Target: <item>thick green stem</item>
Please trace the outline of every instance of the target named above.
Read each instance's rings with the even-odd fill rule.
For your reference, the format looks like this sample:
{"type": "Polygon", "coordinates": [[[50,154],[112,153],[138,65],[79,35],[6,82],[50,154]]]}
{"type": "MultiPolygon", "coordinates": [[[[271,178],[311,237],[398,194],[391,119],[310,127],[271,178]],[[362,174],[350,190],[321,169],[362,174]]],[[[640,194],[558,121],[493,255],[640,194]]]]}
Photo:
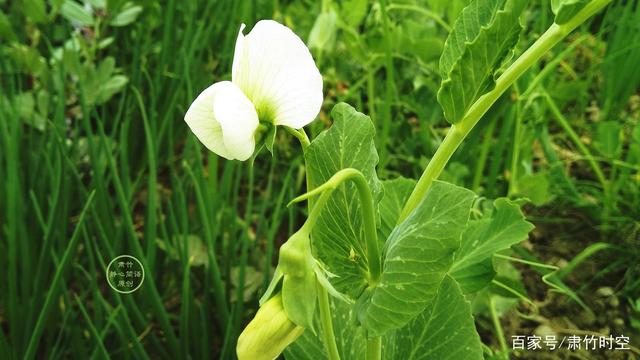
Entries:
{"type": "Polygon", "coordinates": [[[319,308],[323,339],[329,360],[340,360],[340,355],[339,355],[335,339],[335,335],[332,322],[331,312],[328,292],[318,281],[317,283],[319,308]]]}
{"type": "MultiPolygon", "coordinates": [[[[317,281],[316,285],[318,293],[318,298],[320,318],[322,329],[322,336],[328,356],[330,360],[340,360],[340,358],[335,340],[335,335],[333,327],[328,291],[317,281]]],[[[330,192],[324,192],[315,203],[304,226],[311,230],[313,227],[323,207],[330,196],[330,192]]]]}
{"type": "Polygon", "coordinates": [[[330,190],[323,193],[313,205],[313,207],[310,212],[306,221],[303,226],[307,231],[311,231],[315,225],[318,218],[325,204],[328,200],[331,194],[330,190]]]}
{"type": "MultiPolygon", "coordinates": [[[[317,287],[322,339],[324,343],[329,360],[340,360],[334,332],[328,291],[319,282],[315,282],[317,287]]],[[[314,205],[311,198],[307,203],[309,214],[308,221],[304,224],[311,223],[307,226],[313,226],[324,204],[328,199],[330,194],[322,195],[314,205]]],[[[310,144],[309,139],[304,129],[297,130],[286,126],[285,129],[299,140],[304,154],[310,144]]],[[[306,181],[307,191],[312,191],[312,184],[310,176],[307,170],[306,175],[306,181]]],[[[305,157],[305,169],[309,169],[308,168],[305,157]]]]}
{"type": "Polygon", "coordinates": [[[344,172],[348,171],[352,175],[348,177],[353,180],[359,193],[363,214],[363,219],[367,256],[369,271],[369,282],[371,286],[377,284],[381,274],[381,261],[375,223],[375,214],[373,198],[366,179],[362,173],[354,169],[345,169],[344,172]]]}
{"type": "MultiPolygon", "coordinates": [[[[342,183],[349,180],[353,181],[358,192],[362,209],[363,222],[365,234],[365,244],[369,269],[369,284],[375,286],[380,278],[381,272],[381,263],[380,254],[375,223],[375,212],[372,194],[366,179],[360,171],[352,168],[347,168],[339,171],[332,176],[328,181],[314,189],[292,200],[292,202],[297,202],[309,199],[318,194],[322,194],[321,199],[328,195],[342,183]]],[[[311,213],[307,222],[311,224],[315,224],[316,219],[319,214],[320,209],[314,205],[313,213],[311,213]]]]}
{"type": "Polygon", "coordinates": [[[302,147],[303,151],[303,152],[307,150],[306,149],[310,144],[309,138],[308,137],[304,129],[302,128],[298,130],[290,127],[284,126],[283,128],[289,133],[298,139],[302,147]]]}
{"type": "Polygon", "coordinates": [[[406,219],[412,210],[416,208],[423,198],[434,179],[438,177],[442,171],[452,155],[469,132],[465,132],[454,124],[449,130],[444,140],[439,147],[423,173],[406,203],[397,222],[399,223],[406,219]]]}
{"type": "Polygon", "coordinates": [[[407,201],[398,221],[402,222],[422,200],[433,180],[437,178],[452,155],[475,125],[504,92],[521,76],[547,52],[577,27],[613,0],[593,0],[588,4],[568,22],[562,25],[552,24],[544,34],[513,63],[505,71],[496,81],[494,89],[482,96],[474,103],[461,121],[451,126],[443,142],[439,147],[418,182],[412,193],[407,201]]]}
{"type": "Polygon", "coordinates": [[[376,337],[367,340],[367,349],[366,360],[380,360],[381,358],[381,337],[376,337]]]}

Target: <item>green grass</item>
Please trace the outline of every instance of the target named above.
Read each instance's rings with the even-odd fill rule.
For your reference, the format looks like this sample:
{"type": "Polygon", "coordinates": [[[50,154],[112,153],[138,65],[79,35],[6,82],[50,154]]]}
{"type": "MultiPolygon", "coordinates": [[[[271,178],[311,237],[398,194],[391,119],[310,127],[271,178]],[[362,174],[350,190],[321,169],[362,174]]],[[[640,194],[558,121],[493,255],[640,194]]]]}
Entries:
{"type": "MultiPolygon", "coordinates": [[[[69,20],[44,7],[51,19],[41,18],[37,0],[21,3],[0,1],[0,266],[0,358],[234,358],[236,336],[257,309],[257,299],[270,281],[279,245],[301,224],[304,209],[284,206],[304,190],[304,168],[298,147],[287,133],[278,135],[275,156],[262,151],[253,164],[226,161],[204,151],[181,119],[196,94],[214,81],[229,79],[235,38],[242,21],[250,27],[260,18],[274,18],[287,24],[306,40],[322,5],[309,1],[135,2],[145,8],[136,21],[124,27],[110,27],[104,19],[81,33],[69,20]],[[119,295],[109,288],[104,277],[106,264],[119,254],[132,254],[143,262],[147,276],[143,287],[132,295],[119,295]],[[128,83],[103,102],[100,85],[118,74],[128,77],[128,83]],[[97,82],[102,63],[113,57],[116,69],[97,82]],[[72,38],[82,46],[62,52],[62,46],[72,38]],[[113,37],[113,43],[101,49],[100,41],[113,37]]],[[[625,301],[628,318],[640,319],[630,306],[640,298],[638,242],[640,238],[640,85],[639,2],[617,2],[554,50],[554,54],[532,70],[496,104],[456,154],[443,175],[445,180],[469,186],[486,198],[510,195],[535,200],[528,210],[539,228],[560,231],[544,241],[571,237],[571,227],[584,227],[590,239],[576,239],[570,255],[603,268],[581,287],[563,272],[563,279],[583,297],[602,285],[612,286],[625,301]],[[610,244],[615,262],[580,253],[599,240],[610,244]],[[598,128],[603,121],[614,121],[620,128],[598,128]],[[564,229],[553,224],[569,222],[564,229]]],[[[339,13],[336,44],[321,54],[320,68],[325,80],[325,103],[319,119],[307,129],[314,136],[329,125],[326,112],[338,101],[348,101],[376,121],[381,157],[381,177],[418,176],[441,140],[446,126],[435,97],[439,85],[438,58],[448,31],[464,1],[403,2],[386,0],[364,3],[364,14],[358,2],[323,2],[339,13]]],[[[525,16],[527,31],[518,49],[525,49],[553,19],[546,2],[532,2],[525,16]]],[[[109,2],[107,14],[117,12],[122,2],[109,2]]],[[[558,254],[539,253],[535,257],[543,262],[558,254]]],[[[497,313],[487,311],[483,314],[495,324],[497,313]]],[[[495,326],[479,324],[490,336],[495,326]]],[[[500,349],[497,338],[488,345],[500,349]]]]}

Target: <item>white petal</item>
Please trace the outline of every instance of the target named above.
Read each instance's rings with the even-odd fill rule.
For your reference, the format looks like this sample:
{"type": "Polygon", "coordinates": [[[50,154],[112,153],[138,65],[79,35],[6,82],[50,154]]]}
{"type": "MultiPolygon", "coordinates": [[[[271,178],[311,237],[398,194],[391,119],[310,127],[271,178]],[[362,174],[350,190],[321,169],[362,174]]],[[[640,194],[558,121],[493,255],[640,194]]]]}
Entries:
{"type": "Polygon", "coordinates": [[[271,20],[263,20],[258,22],[247,36],[243,36],[244,23],[240,29],[235,50],[232,73],[232,79],[253,103],[261,121],[270,121],[277,125],[285,125],[298,129],[314,120],[320,109],[323,100],[322,87],[322,78],[308,49],[300,38],[287,27],[271,20]]]}
{"type": "Polygon", "coordinates": [[[215,116],[222,128],[224,143],[226,147],[233,155],[237,160],[247,160],[253,153],[255,149],[255,141],[254,136],[259,123],[257,114],[253,104],[235,84],[229,81],[219,82],[221,89],[215,98],[213,106],[215,116]]]}
{"type": "Polygon", "coordinates": [[[213,84],[202,92],[193,102],[185,115],[185,121],[199,140],[210,150],[218,155],[231,160],[235,159],[242,160],[248,159],[254,151],[255,143],[253,136],[258,124],[257,114],[254,107],[238,87],[228,81],[224,81],[213,84]]]}
{"type": "Polygon", "coordinates": [[[208,149],[217,154],[228,159],[234,159],[229,153],[223,141],[222,129],[219,123],[214,117],[213,106],[215,96],[219,88],[218,83],[210,86],[201,93],[194,101],[189,108],[184,119],[194,134],[208,149]]]}

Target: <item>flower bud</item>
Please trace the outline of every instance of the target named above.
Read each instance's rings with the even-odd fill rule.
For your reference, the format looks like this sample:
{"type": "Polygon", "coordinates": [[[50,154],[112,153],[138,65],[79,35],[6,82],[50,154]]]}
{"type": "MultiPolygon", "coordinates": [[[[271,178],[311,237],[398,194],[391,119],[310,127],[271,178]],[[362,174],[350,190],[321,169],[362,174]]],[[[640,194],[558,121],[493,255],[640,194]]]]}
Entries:
{"type": "Polygon", "coordinates": [[[292,235],[286,243],[281,246],[280,251],[279,266],[284,276],[282,286],[282,302],[288,317],[296,324],[314,332],[314,317],[317,301],[317,284],[316,275],[314,269],[314,260],[312,256],[310,244],[310,235],[308,229],[304,227],[292,235]]]}
{"type": "Polygon", "coordinates": [[[311,254],[310,241],[310,234],[304,227],[292,235],[281,247],[279,253],[279,265],[284,274],[299,277],[304,276],[313,262],[311,254]]]}
{"type": "Polygon", "coordinates": [[[303,332],[305,328],[295,325],[287,316],[283,307],[281,294],[277,294],[271,298],[260,307],[254,318],[247,326],[241,334],[238,340],[236,350],[239,360],[271,360],[276,358],[285,348],[296,340],[303,332]]]}

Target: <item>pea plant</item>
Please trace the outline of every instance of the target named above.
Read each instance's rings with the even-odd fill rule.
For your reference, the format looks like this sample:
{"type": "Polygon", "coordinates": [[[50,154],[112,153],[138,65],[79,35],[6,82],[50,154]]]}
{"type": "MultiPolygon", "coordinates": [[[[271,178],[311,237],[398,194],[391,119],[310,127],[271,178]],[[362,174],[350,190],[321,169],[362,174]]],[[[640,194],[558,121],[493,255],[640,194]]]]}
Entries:
{"type": "Polygon", "coordinates": [[[483,350],[468,300],[490,283],[494,276],[493,256],[526,239],[533,225],[525,220],[519,202],[502,197],[491,201],[477,197],[472,191],[437,179],[451,156],[497,99],[550,49],[611,0],[551,0],[556,21],[527,49],[514,60],[515,48],[523,28],[521,19],[527,0],[474,0],[460,13],[447,40],[439,64],[442,81],[437,96],[450,129],[418,181],[402,178],[381,181],[375,172],[379,157],[374,143],[375,127],[371,119],[344,102],[336,105],[331,112],[332,126],[310,141],[302,127],[314,120],[322,104],[322,78],[307,47],[290,29],[272,20],[259,21],[245,37],[243,24],[236,42],[231,81],[216,82],[197,97],[184,117],[188,125],[206,148],[228,159],[253,161],[262,146],[273,152],[276,130],[284,130],[299,140],[305,158],[307,192],[291,201],[292,205],[306,201],[309,212],[305,222],[280,249],[279,261],[271,283],[261,300],[258,312],[239,337],[236,350],[240,359],[274,359],[284,352],[287,358],[327,359],[483,359],[483,350]]]}

